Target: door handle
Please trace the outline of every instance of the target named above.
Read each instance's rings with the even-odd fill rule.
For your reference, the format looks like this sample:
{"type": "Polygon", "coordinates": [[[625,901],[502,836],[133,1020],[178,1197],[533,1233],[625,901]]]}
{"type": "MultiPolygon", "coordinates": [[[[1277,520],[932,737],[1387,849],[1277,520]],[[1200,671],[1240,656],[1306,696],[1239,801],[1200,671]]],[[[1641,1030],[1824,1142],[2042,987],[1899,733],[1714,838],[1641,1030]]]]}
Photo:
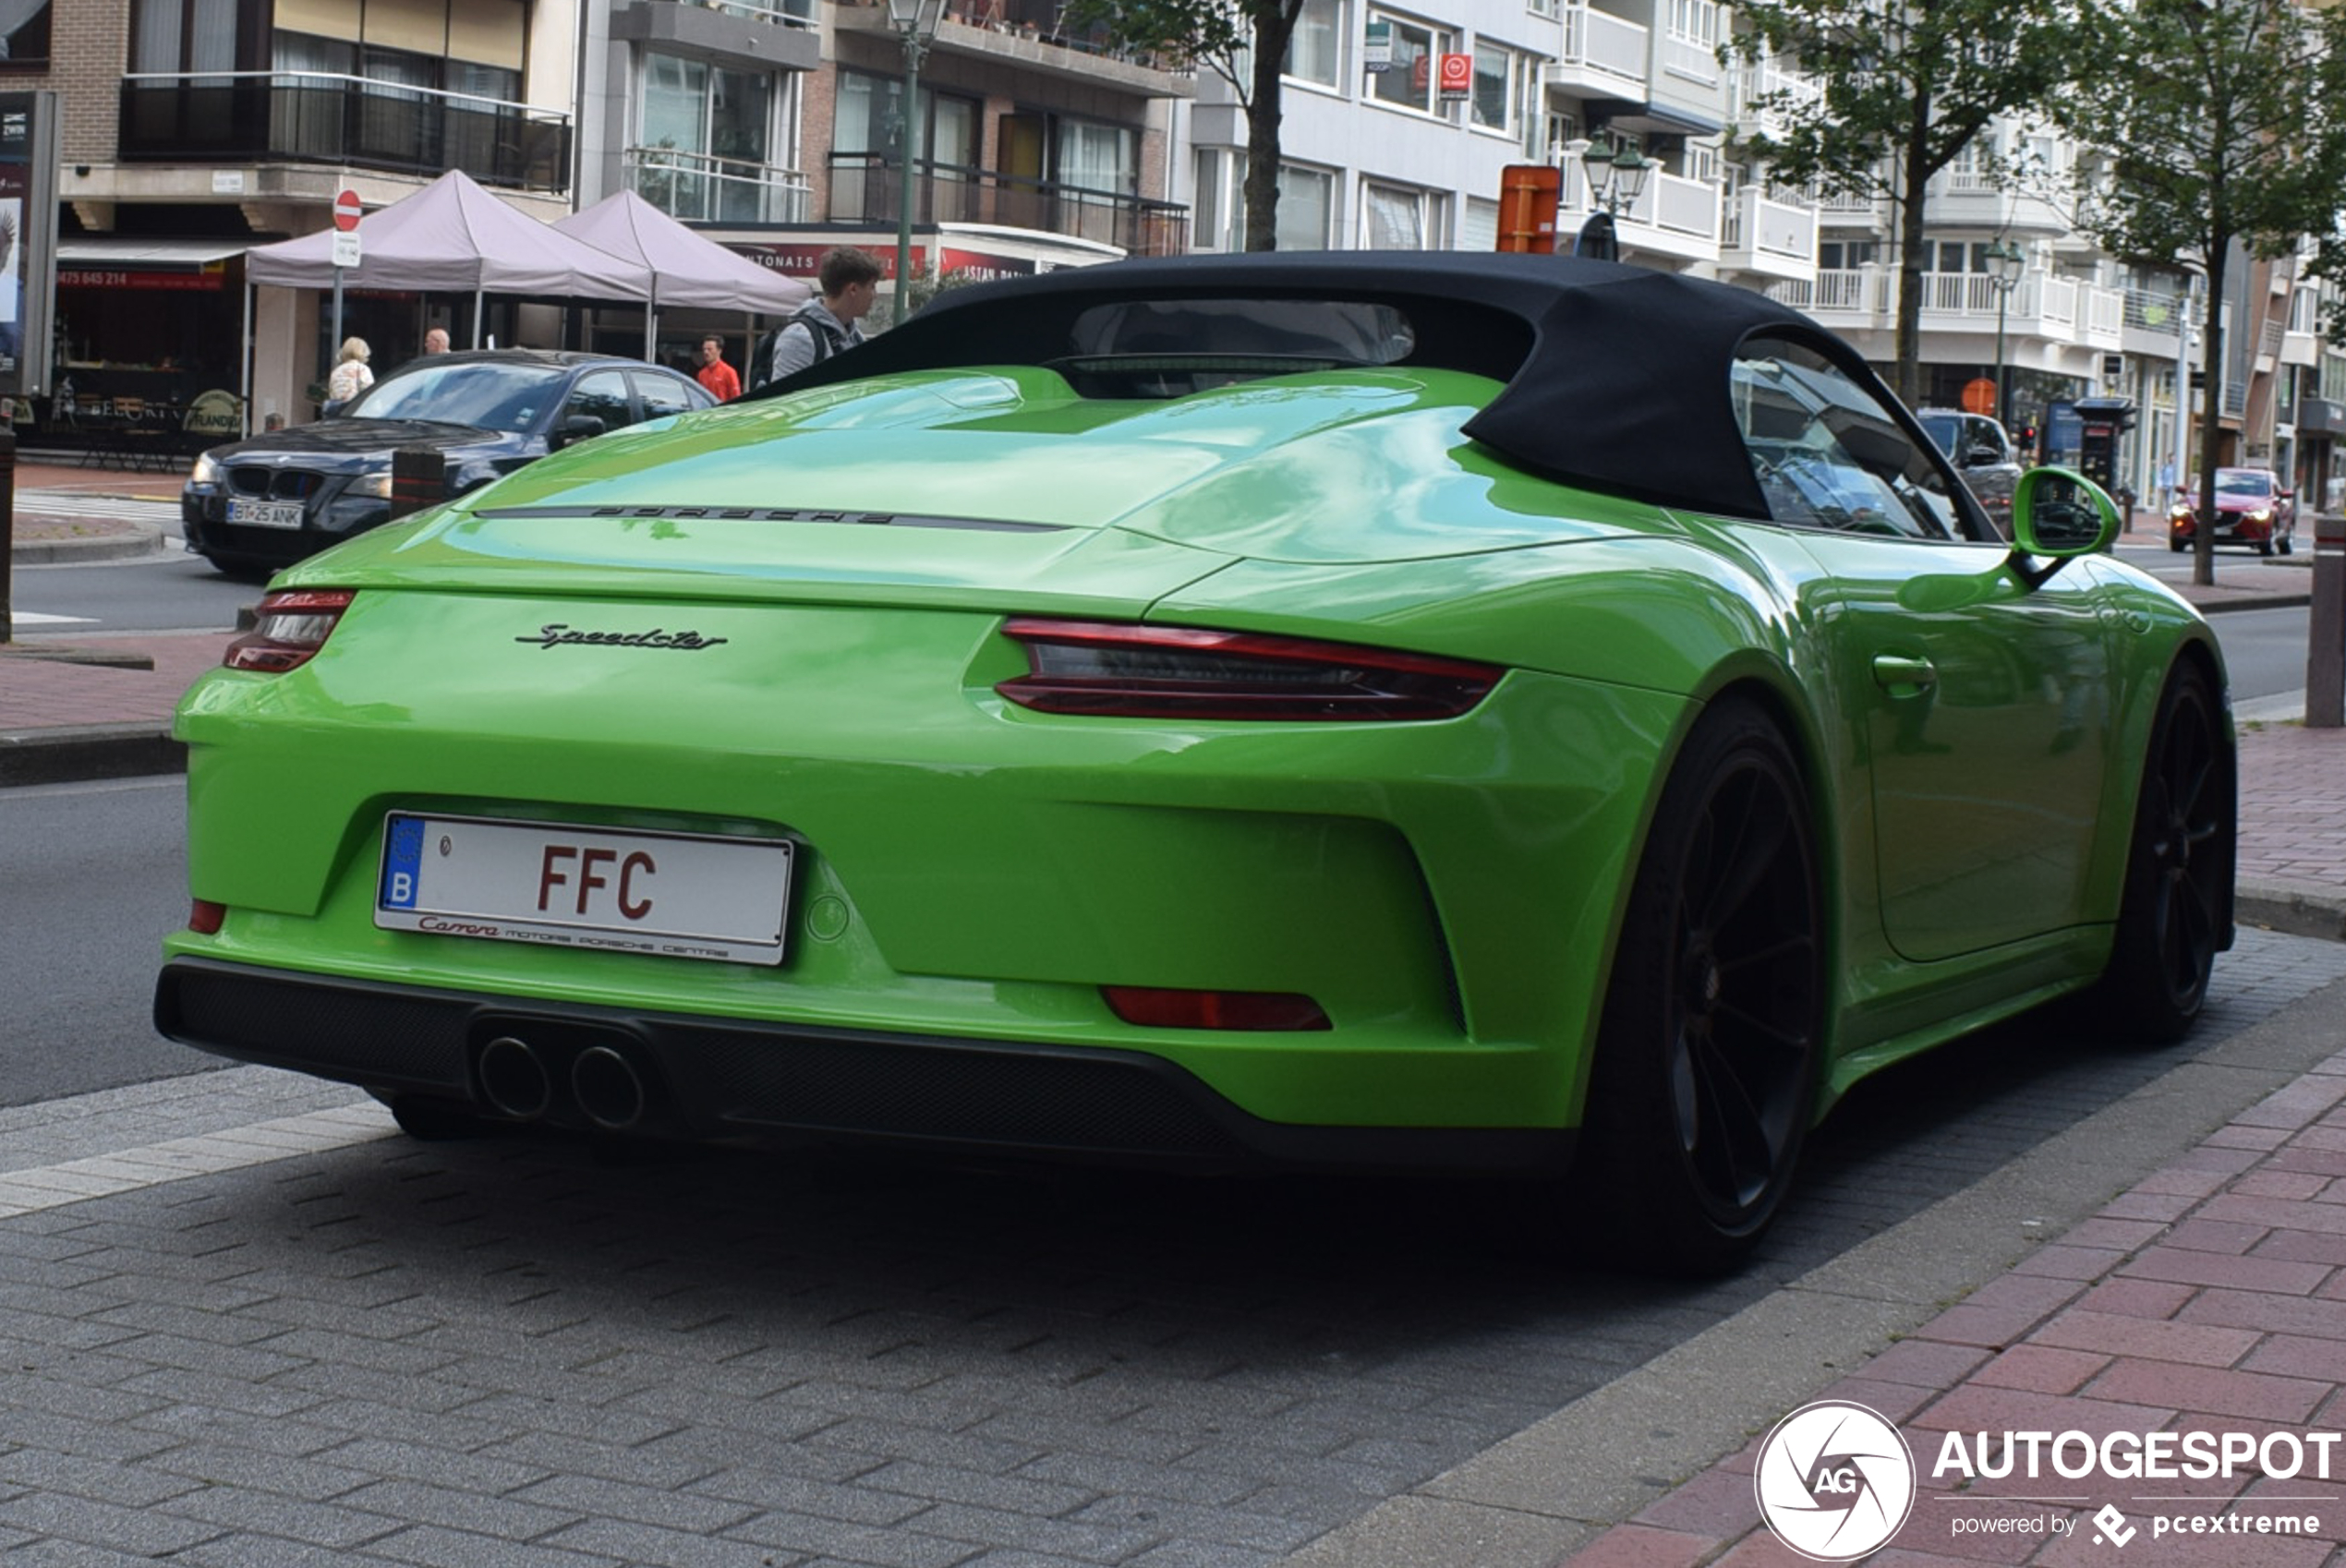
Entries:
{"type": "Polygon", "coordinates": [[[1893,697],[1908,697],[1921,694],[1936,684],[1937,677],[1935,667],[1925,657],[1883,654],[1876,656],[1872,664],[1873,676],[1878,685],[1893,697]]]}

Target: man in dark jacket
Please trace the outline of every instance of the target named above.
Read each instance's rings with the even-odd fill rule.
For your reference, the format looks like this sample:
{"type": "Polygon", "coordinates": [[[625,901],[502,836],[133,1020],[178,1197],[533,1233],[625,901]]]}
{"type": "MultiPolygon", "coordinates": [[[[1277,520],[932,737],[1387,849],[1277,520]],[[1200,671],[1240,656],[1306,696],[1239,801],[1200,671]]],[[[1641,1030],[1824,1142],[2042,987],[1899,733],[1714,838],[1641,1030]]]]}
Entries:
{"type": "Polygon", "coordinates": [[[874,306],[883,269],[867,253],[851,247],[838,247],[823,255],[816,276],[821,296],[800,307],[782,327],[761,343],[752,371],[755,386],[777,380],[865,342],[859,322],[874,306]]]}

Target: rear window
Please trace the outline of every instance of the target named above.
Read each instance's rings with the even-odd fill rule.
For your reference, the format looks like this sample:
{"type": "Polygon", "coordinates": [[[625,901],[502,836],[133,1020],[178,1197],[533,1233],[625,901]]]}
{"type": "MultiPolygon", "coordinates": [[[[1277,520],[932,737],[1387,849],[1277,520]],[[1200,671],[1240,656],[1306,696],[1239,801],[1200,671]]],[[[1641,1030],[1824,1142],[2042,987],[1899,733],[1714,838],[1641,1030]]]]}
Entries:
{"type": "Polygon", "coordinates": [[[1410,318],[1394,305],[1363,301],[1203,299],[1120,301],[1082,310],[1070,324],[1067,355],[1051,364],[1089,396],[1173,396],[1262,376],[1385,366],[1409,358],[1419,344],[1410,318]]]}

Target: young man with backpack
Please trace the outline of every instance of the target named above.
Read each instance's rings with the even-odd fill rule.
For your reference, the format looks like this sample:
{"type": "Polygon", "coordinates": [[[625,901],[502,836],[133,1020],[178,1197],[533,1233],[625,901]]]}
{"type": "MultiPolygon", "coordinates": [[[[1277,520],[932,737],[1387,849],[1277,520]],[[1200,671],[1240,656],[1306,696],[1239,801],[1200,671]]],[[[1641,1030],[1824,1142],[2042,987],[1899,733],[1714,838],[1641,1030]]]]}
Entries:
{"type": "Polygon", "coordinates": [[[821,297],[804,303],[780,328],[760,342],[751,368],[755,389],[865,342],[859,320],[873,308],[882,267],[865,252],[851,247],[837,247],[824,254],[816,276],[821,297]]]}

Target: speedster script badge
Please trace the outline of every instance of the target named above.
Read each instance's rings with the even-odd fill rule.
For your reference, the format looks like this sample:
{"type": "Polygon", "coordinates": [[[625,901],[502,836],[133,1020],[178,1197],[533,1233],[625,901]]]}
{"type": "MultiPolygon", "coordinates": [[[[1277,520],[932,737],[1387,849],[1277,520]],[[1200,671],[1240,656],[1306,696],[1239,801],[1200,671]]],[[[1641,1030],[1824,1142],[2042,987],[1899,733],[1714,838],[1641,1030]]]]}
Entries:
{"type": "Polygon", "coordinates": [[[562,623],[545,624],[536,634],[517,636],[515,641],[549,648],[558,645],[591,645],[696,650],[729,642],[725,637],[706,637],[695,630],[668,631],[662,628],[633,633],[580,630],[562,623]]]}

